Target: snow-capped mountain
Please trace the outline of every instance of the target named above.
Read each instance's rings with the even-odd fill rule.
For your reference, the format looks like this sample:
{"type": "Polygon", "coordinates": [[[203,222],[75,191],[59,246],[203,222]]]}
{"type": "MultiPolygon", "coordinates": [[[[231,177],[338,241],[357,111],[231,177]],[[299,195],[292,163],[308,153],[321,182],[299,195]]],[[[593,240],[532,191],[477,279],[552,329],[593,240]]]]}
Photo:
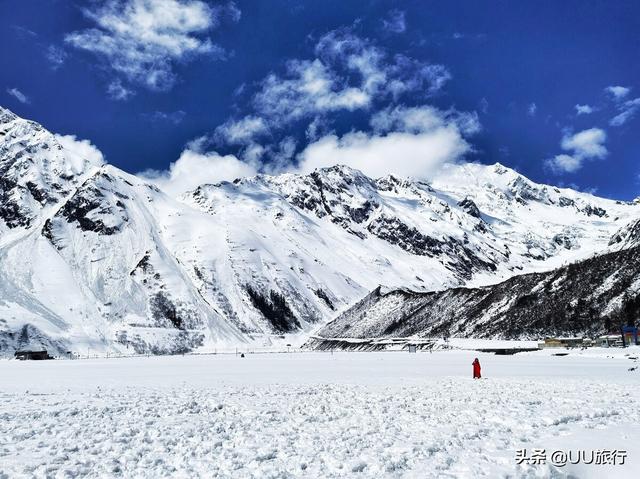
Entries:
{"type": "Polygon", "coordinates": [[[546,336],[587,335],[592,337],[618,331],[621,326],[634,323],[640,313],[640,279],[640,246],[599,255],[546,272],[517,275],[499,284],[473,288],[451,288],[443,291],[423,293],[401,289],[389,290],[378,288],[321,329],[307,345],[318,349],[333,348],[349,345],[348,339],[433,338],[454,336],[471,338],[536,339],[546,336]]]}
{"type": "Polygon", "coordinates": [[[88,158],[40,126],[1,109],[0,116],[0,348],[13,348],[36,342],[53,350],[106,349],[164,352],[238,344],[242,342],[267,343],[283,333],[310,332],[382,284],[422,291],[440,290],[452,286],[490,284],[523,272],[547,270],[607,249],[615,233],[639,217],[640,205],[608,200],[570,190],[536,184],[502,165],[450,165],[429,183],[390,176],[374,180],[344,165],[321,169],[307,175],[289,173],[276,176],[261,175],[213,185],[203,185],[176,200],[142,179],[88,158]]]}
{"type": "Polygon", "coordinates": [[[640,219],[636,219],[620,228],[611,238],[609,244],[610,249],[617,250],[640,246],[640,219]]]}

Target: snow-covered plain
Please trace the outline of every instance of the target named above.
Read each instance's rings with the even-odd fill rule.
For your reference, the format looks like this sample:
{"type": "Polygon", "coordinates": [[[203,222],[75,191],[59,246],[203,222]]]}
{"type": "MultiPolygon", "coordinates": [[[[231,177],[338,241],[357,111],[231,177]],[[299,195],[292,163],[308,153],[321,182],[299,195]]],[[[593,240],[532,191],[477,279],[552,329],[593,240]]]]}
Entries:
{"type": "Polygon", "coordinates": [[[34,362],[0,360],[0,477],[278,477],[569,477],[636,477],[640,462],[640,424],[640,370],[628,370],[638,364],[623,354],[638,355],[639,348],[623,350],[591,350],[557,358],[548,351],[500,357],[466,350],[429,353],[312,353],[187,356],[34,362]],[[519,448],[627,450],[625,466],[517,466],[514,455],[519,448]],[[473,356],[481,358],[484,380],[470,379],[473,356]]]}

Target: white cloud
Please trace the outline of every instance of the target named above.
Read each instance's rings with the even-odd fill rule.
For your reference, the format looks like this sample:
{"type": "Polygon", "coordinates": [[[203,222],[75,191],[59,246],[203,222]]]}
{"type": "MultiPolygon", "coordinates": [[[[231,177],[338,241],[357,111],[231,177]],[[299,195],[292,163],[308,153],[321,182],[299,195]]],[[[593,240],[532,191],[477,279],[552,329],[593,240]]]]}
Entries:
{"type": "Polygon", "coordinates": [[[545,165],[551,169],[555,174],[570,173],[575,172],[582,168],[586,160],[595,159],[603,159],[609,154],[604,144],[606,140],[606,132],[598,128],[591,128],[572,135],[566,134],[561,141],[561,148],[572,154],[561,154],[545,161],[545,165]]]}
{"type": "Polygon", "coordinates": [[[329,135],[307,146],[300,156],[300,171],[307,172],[323,167],[344,164],[359,170],[372,177],[377,177],[392,173],[403,176],[426,178],[433,174],[445,163],[454,161],[469,151],[470,147],[454,128],[449,127],[418,135],[397,132],[382,136],[372,136],[362,132],[350,133],[340,138],[334,135],[329,135]]]}
{"type": "Polygon", "coordinates": [[[340,137],[328,135],[309,145],[299,155],[299,171],[308,172],[317,168],[344,164],[362,171],[369,176],[376,177],[392,174],[421,178],[430,178],[443,164],[457,161],[473,149],[463,137],[463,131],[472,132],[469,119],[465,118],[461,124],[449,115],[429,107],[408,109],[398,108],[376,116],[372,121],[376,133],[353,132],[340,137]]]}
{"type": "Polygon", "coordinates": [[[387,18],[383,19],[382,22],[383,28],[387,31],[394,33],[402,33],[406,31],[406,23],[405,12],[400,10],[392,10],[387,14],[387,18]]]}
{"type": "Polygon", "coordinates": [[[532,117],[533,117],[536,115],[537,111],[537,105],[534,101],[533,103],[530,103],[527,109],[527,114],[532,117]]]}
{"type": "Polygon", "coordinates": [[[462,113],[455,111],[444,112],[432,106],[409,107],[399,106],[382,110],[373,115],[370,122],[376,134],[387,133],[395,131],[417,134],[431,131],[445,125],[453,125],[465,135],[476,134],[480,129],[480,123],[476,113],[462,113]]]}
{"type": "Polygon", "coordinates": [[[116,79],[109,84],[107,88],[107,93],[110,98],[117,101],[125,101],[135,95],[135,92],[125,87],[119,79],[116,79]]]}
{"type": "Polygon", "coordinates": [[[573,155],[583,158],[603,158],[609,153],[603,143],[606,141],[606,134],[604,130],[597,128],[586,129],[573,135],[565,135],[562,140],[561,146],[564,150],[573,151],[573,155]]]}
{"type": "Polygon", "coordinates": [[[25,104],[29,104],[30,103],[30,99],[22,92],[18,89],[14,87],[6,90],[7,93],[12,96],[21,103],[25,104]]]}
{"type": "Polygon", "coordinates": [[[451,78],[449,71],[442,65],[430,64],[399,54],[394,56],[394,60],[386,68],[386,75],[388,82],[382,93],[390,93],[396,99],[406,93],[415,93],[429,96],[437,94],[451,78]]]}
{"type": "Polygon", "coordinates": [[[246,146],[242,152],[243,160],[247,163],[251,165],[260,165],[261,159],[265,155],[267,151],[267,147],[264,146],[257,143],[251,143],[246,146]]]}
{"type": "Polygon", "coordinates": [[[282,75],[272,74],[263,80],[260,89],[253,98],[253,106],[260,115],[277,120],[280,124],[342,110],[350,111],[369,108],[374,100],[381,100],[391,95],[395,100],[409,91],[424,96],[432,95],[439,91],[451,77],[445,66],[430,64],[401,55],[390,57],[387,53],[370,42],[355,35],[348,29],[338,29],[321,36],[315,47],[316,58],[312,60],[292,60],[286,63],[286,72],[282,75]]]}
{"type": "Polygon", "coordinates": [[[297,143],[293,137],[288,136],[281,140],[276,146],[271,148],[270,155],[270,162],[262,167],[262,171],[272,174],[276,174],[291,168],[292,161],[296,151],[297,143]]]}
{"type": "Polygon", "coordinates": [[[55,137],[58,142],[64,149],[65,157],[76,173],[80,173],[85,170],[85,162],[95,166],[101,166],[104,162],[104,158],[102,152],[88,140],[80,140],[74,135],[57,135],[56,133],[55,137]]]}
{"type": "Polygon", "coordinates": [[[612,126],[622,126],[633,118],[636,114],[640,108],[640,97],[632,100],[626,101],[619,106],[620,113],[610,120],[609,124],[612,126]]]}
{"type": "Polygon", "coordinates": [[[267,124],[263,118],[252,115],[249,115],[239,120],[229,120],[215,129],[214,137],[219,141],[232,145],[247,144],[253,141],[253,139],[268,132],[267,124]]]}
{"type": "Polygon", "coordinates": [[[328,133],[328,127],[327,122],[325,118],[321,116],[316,116],[308,125],[306,129],[305,134],[306,138],[310,141],[314,141],[328,133]]]}
{"type": "Polygon", "coordinates": [[[55,45],[50,45],[47,49],[45,55],[46,58],[49,62],[53,70],[56,70],[62,66],[66,60],[68,55],[63,49],[55,45]]]}
{"type": "Polygon", "coordinates": [[[558,174],[565,173],[572,173],[578,170],[582,167],[582,159],[580,158],[565,154],[561,154],[555,156],[555,157],[546,161],[546,165],[554,172],[558,174]]]}
{"type": "Polygon", "coordinates": [[[174,62],[187,60],[197,55],[222,55],[223,50],[202,35],[217,25],[216,11],[205,2],[198,0],[108,0],[91,9],[84,9],[85,15],[95,23],[95,27],[70,33],[65,37],[65,41],[74,47],[91,52],[105,59],[113,69],[131,82],[143,85],[152,90],[166,90],[172,87],[176,79],[173,69],[174,62]]]}
{"type": "Polygon", "coordinates": [[[257,171],[254,167],[232,155],[222,156],[215,152],[203,154],[186,148],[176,162],[172,163],[167,171],[149,170],[139,173],[141,177],[156,184],[161,189],[170,195],[177,196],[183,193],[194,189],[203,184],[214,183],[222,181],[231,181],[237,178],[255,175],[257,171]]]}
{"type": "Polygon", "coordinates": [[[611,95],[615,103],[615,105],[619,113],[609,121],[610,126],[618,127],[624,125],[634,117],[640,107],[640,98],[636,98],[632,100],[625,100],[631,91],[631,87],[615,86],[609,86],[604,90],[611,95]]]}
{"type": "Polygon", "coordinates": [[[620,100],[626,97],[630,92],[632,88],[620,86],[609,86],[604,89],[608,93],[616,100],[620,100]]]}
{"type": "Polygon", "coordinates": [[[576,113],[577,115],[590,114],[594,112],[595,110],[594,108],[587,104],[584,105],[578,104],[575,105],[576,113]]]}
{"type": "Polygon", "coordinates": [[[371,100],[370,94],[361,88],[355,87],[339,86],[340,80],[327,66],[317,59],[313,61],[290,61],[287,66],[287,78],[282,78],[272,74],[263,81],[261,90],[255,96],[254,103],[259,112],[267,116],[280,118],[284,121],[294,121],[306,116],[340,110],[353,110],[367,107],[371,100]]]}
{"type": "Polygon", "coordinates": [[[410,100],[415,103],[417,97],[424,99],[437,93],[451,77],[445,66],[431,64],[402,55],[390,55],[371,41],[355,35],[351,27],[331,31],[318,39],[312,59],[293,59],[285,63],[283,72],[271,73],[260,82],[256,91],[251,97],[245,117],[228,120],[198,144],[198,148],[203,148],[213,140],[213,144],[238,147],[232,152],[246,163],[264,172],[276,172],[288,169],[296,159],[305,169],[348,161],[353,152],[363,153],[362,160],[351,165],[369,172],[385,170],[380,155],[389,155],[392,148],[400,148],[407,162],[415,162],[415,168],[404,167],[405,160],[388,162],[388,171],[393,171],[399,164],[397,173],[421,175],[445,161],[454,161],[472,149],[463,137],[480,130],[477,114],[466,114],[453,111],[445,112],[426,106],[410,108],[397,105],[406,93],[411,93],[410,100]],[[339,138],[331,133],[333,113],[357,110],[376,113],[370,119],[374,133],[350,133],[339,138]],[[298,155],[299,148],[294,137],[284,137],[283,130],[293,122],[302,122],[309,145],[298,155]],[[333,149],[337,159],[324,158],[323,154],[333,149]],[[382,104],[391,105],[380,111],[382,104]]]}

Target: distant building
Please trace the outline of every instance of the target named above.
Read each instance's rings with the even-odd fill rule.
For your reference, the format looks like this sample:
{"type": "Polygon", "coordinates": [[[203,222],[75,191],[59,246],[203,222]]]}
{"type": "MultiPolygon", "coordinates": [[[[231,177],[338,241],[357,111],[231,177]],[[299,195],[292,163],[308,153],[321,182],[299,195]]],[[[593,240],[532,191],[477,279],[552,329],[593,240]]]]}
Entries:
{"type": "Polygon", "coordinates": [[[35,351],[29,350],[23,350],[19,351],[16,351],[14,355],[15,359],[22,360],[44,360],[53,359],[46,350],[35,351]]]}
{"type": "Polygon", "coordinates": [[[600,336],[597,340],[598,346],[603,347],[622,347],[623,345],[622,339],[621,335],[618,334],[614,335],[608,335],[600,336]]]}

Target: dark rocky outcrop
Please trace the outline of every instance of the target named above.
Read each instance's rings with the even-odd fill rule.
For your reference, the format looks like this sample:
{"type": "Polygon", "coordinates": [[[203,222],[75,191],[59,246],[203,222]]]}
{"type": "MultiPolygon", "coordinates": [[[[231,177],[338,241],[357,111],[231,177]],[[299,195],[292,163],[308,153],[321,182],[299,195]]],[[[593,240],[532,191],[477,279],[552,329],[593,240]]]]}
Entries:
{"type": "Polygon", "coordinates": [[[601,255],[548,272],[515,276],[499,284],[477,288],[455,288],[437,292],[422,293],[405,290],[385,291],[379,288],[323,328],[317,335],[327,338],[374,338],[419,336],[424,337],[451,336],[481,338],[527,339],[559,335],[596,335],[618,330],[621,325],[637,323],[640,319],[640,294],[634,286],[640,274],[640,247],[601,255]]]}
{"type": "Polygon", "coordinates": [[[290,308],[284,296],[273,290],[269,291],[268,296],[247,284],[246,289],[252,303],[271,324],[276,332],[290,332],[300,328],[300,323],[290,308]]]}

